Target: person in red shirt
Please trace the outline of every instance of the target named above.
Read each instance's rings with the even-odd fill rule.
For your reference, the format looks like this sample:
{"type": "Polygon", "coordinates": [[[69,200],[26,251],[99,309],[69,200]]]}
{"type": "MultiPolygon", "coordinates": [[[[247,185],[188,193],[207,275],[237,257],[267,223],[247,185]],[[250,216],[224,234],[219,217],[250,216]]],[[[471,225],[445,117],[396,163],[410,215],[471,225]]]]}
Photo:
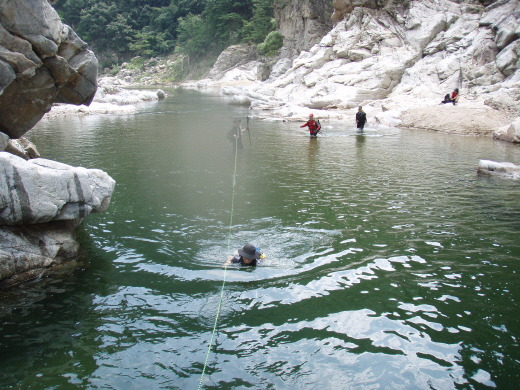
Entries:
{"type": "Polygon", "coordinates": [[[459,89],[457,88],[455,88],[452,92],[451,94],[446,94],[443,101],[440,104],[453,103],[455,106],[458,101],[460,96],[459,93],[459,89]]]}
{"type": "Polygon", "coordinates": [[[458,101],[459,97],[459,90],[457,87],[451,94],[450,99],[454,106],[458,101]]]}
{"type": "Polygon", "coordinates": [[[305,127],[309,127],[310,136],[313,137],[317,136],[318,132],[320,131],[321,127],[320,123],[318,121],[314,120],[314,116],[312,113],[309,115],[309,119],[304,125],[300,126],[301,128],[305,127]]]}

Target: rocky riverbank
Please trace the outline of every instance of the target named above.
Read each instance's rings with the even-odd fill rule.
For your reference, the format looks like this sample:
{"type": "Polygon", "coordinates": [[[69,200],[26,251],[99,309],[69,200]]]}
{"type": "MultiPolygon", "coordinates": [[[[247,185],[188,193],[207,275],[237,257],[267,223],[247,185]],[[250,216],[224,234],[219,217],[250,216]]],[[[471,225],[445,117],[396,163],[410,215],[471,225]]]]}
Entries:
{"type": "MultiPolygon", "coordinates": [[[[520,3],[508,1],[470,1],[462,3],[450,0],[415,2],[336,0],[330,10],[310,1],[298,2],[294,0],[275,8],[275,17],[284,36],[284,45],[278,57],[268,58],[260,56],[253,45],[232,46],[222,53],[205,79],[181,83],[181,87],[220,93],[232,104],[248,106],[256,117],[272,120],[303,121],[312,110],[315,116],[339,122],[352,123],[358,106],[363,106],[368,116],[368,125],[375,124],[445,132],[453,134],[489,136],[515,143],[520,141],[520,44],[519,35],[520,3]],[[457,106],[439,104],[445,95],[455,88],[460,88],[461,96],[457,106]],[[294,20],[304,20],[301,25],[294,20]]],[[[155,58],[143,63],[139,70],[130,64],[123,65],[117,77],[106,79],[127,87],[165,85],[174,67],[185,62],[179,57],[155,58]]]]}
{"type": "MultiPolygon", "coordinates": [[[[217,90],[234,104],[248,105],[259,117],[274,117],[286,120],[303,120],[311,110],[316,116],[351,122],[358,106],[363,106],[369,118],[369,123],[441,131],[455,134],[492,136],[512,142],[518,142],[520,131],[519,121],[520,81],[520,46],[519,33],[520,3],[509,1],[492,1],[487,7],[478,1],[460,3],[453,1],[398,2],[384,1],[378,5],[370,1],[353,2],[336,0],[332,19],[337,23],[325,36],[314,38],[316,43],[296,56],[244,61],[234,57],[242,51],[233,47],[223,53],[206,79],[185,83],[184,87],[202,90],[217,90]],[[445,95],[455,88],[460,88],[461,97],[458,105],[438,105],[445,95]]],[[[286,40],[292,42],[301,31],[286,30],[286,40]]]]}
{"type": "Polygon", "coordinates": [[[91,115],[114,114],[132,114],[137,112],[139,103],[157,101],[165,98],[167,95],[163,90],[159,89],[155,91],[131,88],[125,82],[113,77],[105,77],[98,80],[98,88],[91,104],[87,106],[76,106],[68,104],[54,104],[51,110],[46,114],[44,118],[49,118],[58,116],[77,115],[75,116],[91,115]]]}

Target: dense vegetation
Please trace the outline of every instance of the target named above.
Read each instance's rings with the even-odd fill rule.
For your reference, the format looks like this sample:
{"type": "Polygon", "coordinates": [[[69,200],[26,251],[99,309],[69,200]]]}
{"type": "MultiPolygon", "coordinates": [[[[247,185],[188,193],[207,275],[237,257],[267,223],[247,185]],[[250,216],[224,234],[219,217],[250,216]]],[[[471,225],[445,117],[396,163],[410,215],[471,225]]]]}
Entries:
{"type": "Polygon", "coordinates": [[[217,54],[229,45],[241,42],[250,42],[264,45],[260,48],[267,54],[272,51],[272,45],[278,45],[282,36],[271,36],[269,41],[263,42],[269,33],[276,29],[273,17],[273,0],[60,0],[54,5],[64,22],[72,27],[82,39],[86,41],[98,52],[115,54],[118,59],[125,59],[136,56],[150,57],[169,54],[175,51],[197,57],[217,54]]]}

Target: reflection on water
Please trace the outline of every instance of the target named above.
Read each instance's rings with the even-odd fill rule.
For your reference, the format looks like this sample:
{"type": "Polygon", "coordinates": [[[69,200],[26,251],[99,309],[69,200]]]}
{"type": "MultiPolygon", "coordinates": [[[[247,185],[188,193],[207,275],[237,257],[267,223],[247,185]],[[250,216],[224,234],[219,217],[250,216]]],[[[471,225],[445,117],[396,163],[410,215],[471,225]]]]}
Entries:
{"type": "Polygon", "coordinates": [[[295,123],[252,121],[250,137],[237,156],[236,194],[231,205],[235,152],[226,136],[234,118],[250,115],[249,111],[226,105],[221,98],[174,90],[167,101],[142,106],[141,114],[129,116],[66,118],[42,121],[30,136],[43,155],[66,163],[105,169],[118,183],[108,212],[90,216],[80,231],[90,264],[82,274],[51,285],[55,287],[4,314],[0,334],[3,351],[1,381],[3,387],[40,388],[196,388],[203,368],[225,274],[226,279],[219,322],[204,381],[204,388],[345,388],[431,389],[476,388],[507,388],[518,381],[520,326],[518,322],[520,232],[520,186],[515,182],[475,175],[479,158],[520,163],[519,148],[485,139],[367,126],[361,135],[347,125],[322,121],[324,133],[314,140],[295,123]],[[257,269],[222,266],[227,256],[250,241],[268,256],[257,269]]]}

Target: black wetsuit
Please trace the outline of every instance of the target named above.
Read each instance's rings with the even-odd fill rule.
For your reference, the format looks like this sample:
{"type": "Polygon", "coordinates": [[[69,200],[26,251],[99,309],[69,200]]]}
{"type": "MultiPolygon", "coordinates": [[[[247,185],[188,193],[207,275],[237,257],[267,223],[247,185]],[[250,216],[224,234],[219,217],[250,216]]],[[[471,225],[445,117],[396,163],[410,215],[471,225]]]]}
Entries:
{"type": "Polygon", "coordinates": [[[363,130],[364,126],[366,122],[366,113],[362,111],[359,111],[356,113],[356,117],[357,127],[359,130],[363,130]]]}
{"type": "Polygon", "coordinates": [[[239,263],[240,265],[249,266],[256,266],[257,264],[257,260],[255,259],[249,263],[244,263],[243,260],[242,256],[235,255],[231,260],[231,263],[239,263]]]}

